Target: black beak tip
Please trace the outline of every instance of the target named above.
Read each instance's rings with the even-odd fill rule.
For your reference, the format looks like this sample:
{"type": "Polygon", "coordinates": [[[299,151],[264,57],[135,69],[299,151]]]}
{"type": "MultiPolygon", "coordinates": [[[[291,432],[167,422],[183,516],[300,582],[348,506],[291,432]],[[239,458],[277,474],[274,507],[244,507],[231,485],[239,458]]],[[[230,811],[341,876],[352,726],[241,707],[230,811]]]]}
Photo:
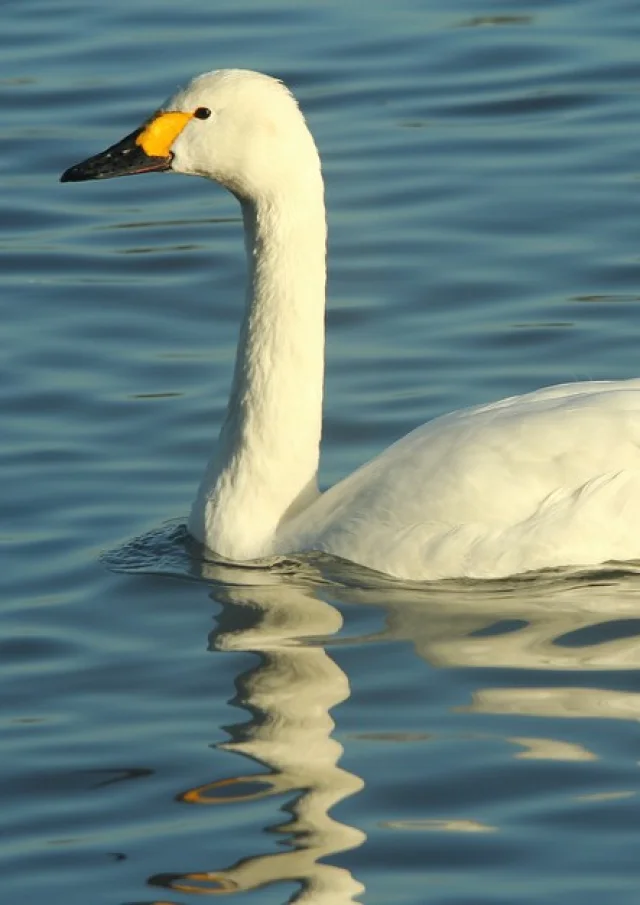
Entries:
{"type": "Polygon", "coordinates": [[[59,180],[61,183],[83,181],[84,177],[78,172],[78,168],[76,166],[72,166],[63,172],[59,180]]]}
{"type": "Polygon", "coordinates": [[[149,172],[170,170],[173,154],[166,157],[150,157],[137,150],[133,153],[128,153],[120,157],[114,157],[110,152],[91,158],[64,171],[60,177],[61,183],[108,179],[128,175],[134,175],[149,172]]]}
{"type": "Polygon", "coordinates": [[[96,158],[91,158],[78,164],[72,166],[65,170],[60,177],[60,182],[64,183],[69,182],[78,182],[106,178],[110,175],[117,175],[116,172],[110,173],[108,169],[100,165],[102,162],[100,154],[96,158]]]}

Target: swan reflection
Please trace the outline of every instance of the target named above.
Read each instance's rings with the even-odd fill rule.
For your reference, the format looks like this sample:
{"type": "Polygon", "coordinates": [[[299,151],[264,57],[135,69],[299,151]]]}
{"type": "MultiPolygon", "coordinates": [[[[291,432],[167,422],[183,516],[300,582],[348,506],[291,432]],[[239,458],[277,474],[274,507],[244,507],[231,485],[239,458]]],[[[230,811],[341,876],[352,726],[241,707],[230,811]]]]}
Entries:
{"type": "MultiPolygon", "coordinates": [[[[332,709],[350,696],[349,679],[324,648],[336,644],[344,622],[337,603],[347,615],[360,605],[380,608],[377,630],[355,637],[349,631],[349,645],[407,641],[426,666],[425,689],[431,670],[474,668],[474,684],[465,701],[449,708],[453,714],[492,714],[507,717],[502,741],[514,760],[593,761],[599,756],[574,738],[562,738],[569,718],[639,720],[640,693],[607,687],[607,673],[637,668],[640,661],[640,587],[637,577],[611,574],[600,578],[543,576],[536,580],[472,585],[406,586],[382,580],[365,586],[350,581],[340,584],[309,563],[283,571],[231,570],[208,564],[205,578],[214,585],[213,598],[224,606],[208,643],[211,651],[255,652],[259,662],[236,679],[237,703],[250,714],[249,720],[227,729],[231,738],[217,747],[249,759],[263,768],[257,775],[243,768],[235,775],[184,791],[181,800],[195,806],[233,805],[279,795],[283,820],[270,831],[282,835],[287,849],[274,853],[250,853],[234,865],[209,865],[202,871],[173,877],[165,884],[174,890],[204,894],[236,893],[282,882],[296,886],[288,901],[333,905],[354,902],[364,887],[346,868],[329,863],[334,855],[366,843],[365,833],[332,815],[333,806],[364,789],[363,780],[338,765],[344,749],[333,736],[332,709]],[[558,718],[558,732],[535,735],[529,718],[525,732],[515,731],[513,716],[558,718]]],[[[382,830],[492,834],[501,828],[475,814],[444,813],[415,820],[384,820],[377,823],[382,830]]],[[[429,737],[431,726],[406,726],[401,740],[429,737]]],[[[597,793],[610,799],[635,794],[621,788],[597,793]]],[[[496,739],[495,722],[489,735],[496,739]]]]}
{"type": "MultiPolygon", "coordinates": [[[[374,598],[388,610],[384,639],[411,640],[419,657],[435,668],[512,669],[557,672],[574,671],[580,684],[573,685],[535,682],[533,686],[521,677],[517,685],[494,687],[482,685],[482,675],[468,705],[456,707],[456,712],[561,718],[640,720],[640,693],[608,687],[605,681],[601,685],[592,673],[637,669],[640,665],[640,581],[637,574],[603,573],[598,577],[592,574],[546,575],[508,582],[443,586],[424,591],[422,596],[399,589],[374,595],[351,591],[347,596],[354,602],[365,599],[370,605],[374,598]]],[[[505,740],[514,746],[514,758],[575,761],[596,759],[596,755],[580,744],[563,739],[505,736],[505,740]]]]}
{"type": "Polygon", "coordinates": [[[335,634],[343,626],[339,611],[307,589],[281,583],[269,584],[269,573],[257,577],[268,583],[248,588],[228,586],[217,590],[214,598],[224,604],[217,630],[210,635],[210,650],[257,652],[259,664],[237,678],[237,703],[251,713],[250,721],[228,728],[233,739],[217,746],[255,761],[268,770],[255,776],[242,774],[188,790],[180,796],[183,802],[200,805],[244,803],[268,796],[285,796],[287,817],[273,831],[286,837],[288,851],[250,856],[231,866],[166,878],[171,889],[187,892],[218,894],[246,891],[274,883],[294,883],[299,888],[288,901],[321,905],[347,905],[364,889],[348,870],[321,861],[326,857],[363,844],[365,833],[330,816],[331,807],[364,787],[361,779],[337,765],[344,749],[333,737],[332,708],[349,697],[349,679],[314,639],[335,634]]]}

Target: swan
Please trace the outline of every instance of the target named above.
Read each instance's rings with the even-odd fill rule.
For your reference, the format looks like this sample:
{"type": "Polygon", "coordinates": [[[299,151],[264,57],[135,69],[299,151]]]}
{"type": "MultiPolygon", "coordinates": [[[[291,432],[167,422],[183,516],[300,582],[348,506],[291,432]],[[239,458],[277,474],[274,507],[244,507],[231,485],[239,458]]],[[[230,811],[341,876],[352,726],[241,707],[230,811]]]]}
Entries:
{"type": "Polygon", "coordinates": [[[189,517],[188,531],[217,555],[232,561],[271,561],[281,555],[317,549],[400,579],[497,578],[548,568],[594,565],[640,557],[640,379],[560,385],[439,416],[408,435],[329,489],[320,493],[317,481],[321,432],[324,356],[326,226],[323,181],[318,151],[295,99],[282,82],[258,72],[219,69],[196,77],[138,129],[114,146],[65,171],[60,181],[70,182],[155,171],[170,171],[209,178],[234,193],[242,209],[248,270],[247,294],[227,412],[189,517]]]}

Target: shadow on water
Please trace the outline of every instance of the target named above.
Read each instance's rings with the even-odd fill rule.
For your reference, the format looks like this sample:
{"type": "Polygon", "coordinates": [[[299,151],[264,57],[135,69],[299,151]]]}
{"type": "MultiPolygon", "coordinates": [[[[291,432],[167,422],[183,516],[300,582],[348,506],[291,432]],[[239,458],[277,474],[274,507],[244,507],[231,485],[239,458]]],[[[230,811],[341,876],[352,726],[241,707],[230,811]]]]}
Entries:
{"type": "MultiPolygon", "coordinates": [[[[558,737],[504,733],[515,759],[579,763],[599,759],[586,745],[566,739],[566,720],[585,719],[639,720],[640,693],[621,687],[615,676],[640,666],[640,581],[636,575],[614,568],[590,574],[543,574],[510,581],[406,586],[325,558],[281,561],[275,569],[241,568],[202,560],[179,527],[142,538],[108,558],[112,567],[131,572],[162,572],[207,582],[212,600],[222,607],[209,640],[209,651],[250,652],[258,656],[255,665],[237,675],[235,704],[250,714],[248,720],[225,728],[229,739],[216,747],[254,762],[255,774],[239,764],[238,773],[179,792],[179,801],[195,807],[235,807],[272,796],[279,799],[285,818],[265,830],[281,837],[286,850],[268,854],[251,852],[232,865],[208,864],[188,873],[157,872],[148,883],[181,893],[214,894],[245,892],[279,883],[296,884],[297,889],[287,901],[339,905],[352,902],[365,891],[362,882],[346,867],[331,863],[334,855],[366,846],[369,839],[363,830],[331,815],[333,806],[365,791],[365,780],[338,765],[345,751],[335,737],[331,710],[351,697],[350,678],[328,651],[344,642],[358,646],[409,640],[419,658],[432,669],[471,669],[480,677],[468,705],[455,708],[456,712],[558,719],[558,737]],[[382,627],[373,632],[345,636],[345,623],[355,604],[382,610],[382,627]]],[[[424,821],[414,828],[470,833],[492,832],[497,827],[453,816],[424,821]]],[[[626,790],[608,798],[635,796],[626,790]]]]}

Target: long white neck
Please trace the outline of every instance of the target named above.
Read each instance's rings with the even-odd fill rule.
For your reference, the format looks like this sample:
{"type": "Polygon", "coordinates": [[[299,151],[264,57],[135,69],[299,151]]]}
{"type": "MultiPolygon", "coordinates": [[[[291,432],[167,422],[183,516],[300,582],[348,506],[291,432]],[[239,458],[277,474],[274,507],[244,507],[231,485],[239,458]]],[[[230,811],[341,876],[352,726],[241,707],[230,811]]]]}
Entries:
{"type": "Polygon", "coordinates": [[[317,475],[321,430],[324,359],[324,337],[326,228],[323,183],[316,155],[302,172],[295,174],[278,195],[242,203],[249,275],[246,308],[240,333],[232,389],[216,452],[209,464],[190,515],[189,531],[215,552],[232,560],[245,560],[267,555],[273,551],[278,524],[307,506],[317,495],[317,475]]]}

